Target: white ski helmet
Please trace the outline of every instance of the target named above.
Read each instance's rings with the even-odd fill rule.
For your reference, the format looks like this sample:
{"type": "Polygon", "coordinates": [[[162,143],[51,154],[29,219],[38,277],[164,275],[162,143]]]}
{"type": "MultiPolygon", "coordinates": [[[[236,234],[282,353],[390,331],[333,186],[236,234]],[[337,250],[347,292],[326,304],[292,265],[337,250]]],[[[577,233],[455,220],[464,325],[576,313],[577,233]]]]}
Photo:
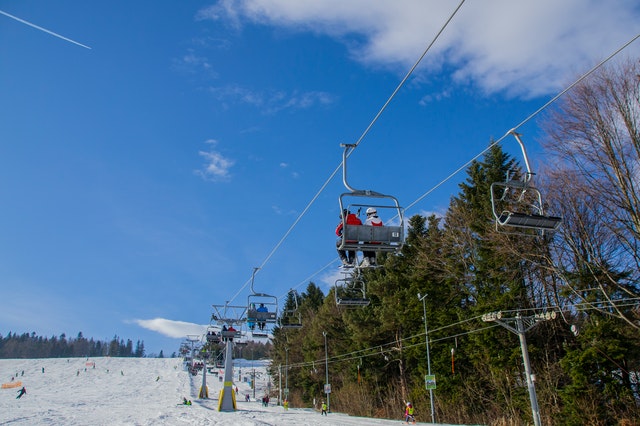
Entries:
{"type": "Polygon", "coordinates": [[[370,208],[367,208],[366,213],[368,215],[372,214],[376,214],[377,212],[378,211],[374,208],[372,207],[368,207],[370,208]]]}

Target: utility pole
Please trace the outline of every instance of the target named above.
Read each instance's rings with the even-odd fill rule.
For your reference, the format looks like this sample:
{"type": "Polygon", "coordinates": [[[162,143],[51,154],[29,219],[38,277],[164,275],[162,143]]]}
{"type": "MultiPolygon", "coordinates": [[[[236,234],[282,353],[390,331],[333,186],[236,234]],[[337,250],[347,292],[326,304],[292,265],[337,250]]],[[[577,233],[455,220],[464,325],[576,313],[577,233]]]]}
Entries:
{"type": "MultiPolygon", "coordinates": [[[[426,315],[426,304],[425,300],[427,295],[422,296],[418,292],[418,299],[423,302],[423,315],[425,329],[426,347],[426,352],[428,372],[428,376],[431,376],[430,356],[428,331],[426,315]]],[[[430,394],[431,421],[430,422],[435,423],[435,415],[434,402],[433,391],[432,386],[427,386],[430,394]]],[[[426,379],[425,382],[426,385],[426,379]]]]}
{"type": "Polygon", "coordinates": [[[278,369],[279,375],[278,373],[279,383],[279,393],[278,404],[281,405],[282,403],[282,376],[281,371],[282,373],[282,366],[280,363],[278,369]]]}
{"type": "Polygon", "coordinates": [[[327,338],[327,334],[324,330],[323,333],[325,345],[325,369],[326,377],[325,386],[325,390],[327,401],[327,411],[330,412],[330,398],[331,388],[329,383],[328,368],[328,359],[327,338]]]}
{"type": "Polygon", "coordinates": [[[538,322],[555,319],[556,315],[556,311],[551,311],[529,317],[522,317],[518,311],[515,318],[502,318],[502,312],[493,312],[482,315],[483,322],[495,322],[512,332],[518,335],[520,342],[527,384],[529,393],[533,419],[535,426],[541,426],[541,422],[535,387],[535,377],[532,373],[530,363],[525,333],[534,327],[538,322]],[[508,324],[515,323],[515,328],[508,324]]]}
{"type": "Polygon", "coordinates": [[[254,362],[255,362],[254,357],[254,351],[253,346],[251,350],[252,356],[252,379],[253,397],[255,401],[256,379],[255,367],[254,362]]]}
{"type": "Polygon", "coordinates": [[[288,399],[289,392],[288,383],[288,368],[289,370],[288,363],[288,348],[289,347],[285,346],[285,350],[286,354],[285,361],[285,399],[289,400],[288,399]]]}

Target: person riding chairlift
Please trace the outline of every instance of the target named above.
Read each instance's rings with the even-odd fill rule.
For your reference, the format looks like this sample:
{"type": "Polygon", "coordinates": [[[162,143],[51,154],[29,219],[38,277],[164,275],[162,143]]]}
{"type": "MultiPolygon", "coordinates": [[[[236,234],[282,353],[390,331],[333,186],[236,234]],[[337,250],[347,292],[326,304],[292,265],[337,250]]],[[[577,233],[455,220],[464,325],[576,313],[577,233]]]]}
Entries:
{"type": "MultiPolygon", "coordinates": [[[[377,214],[377,210],[373,207],[369,207],[366,211],[367,217],[364,224],[366,226],[384,226],[382,221],[377,214]]],[[[377,264],[375,251],[367,250],[369,251],[363,251],[363,256],[364,258],[360,266],[374,266],[377,264]]],[[[368,242],[371,244],[375,244],[375,242],[368,242]]]]}
{"type": "MultiPolygon", "coordinates": [[[[354,266],[356,261],[356,250],[343,250],[339,249],[342,241],[342,237],[344,225],[343,220],[337,225],[335,233],[339,237],[336,242],[337,250],[340,258],[342,262],[343,266],[354,266]]],[[[361,221],[356,215],[345,209],[343,211],[343,215],[339,216],[341,219],[344,217],[347,225],[362,225],[361,221]]],[[[347,241],[352,243],[355,241],[347,241]]]]}
{"type": "MultiPolygon", "coordinates": [[[[265,307],[264,303],[261,303],[259,307],[257,308],[257,312],[268,312],[268,308],[266,307],[265,307]]],[[[260,330],[264,330],[266,323],[267,322],[261,321],[257,323],[260,330]]]]}

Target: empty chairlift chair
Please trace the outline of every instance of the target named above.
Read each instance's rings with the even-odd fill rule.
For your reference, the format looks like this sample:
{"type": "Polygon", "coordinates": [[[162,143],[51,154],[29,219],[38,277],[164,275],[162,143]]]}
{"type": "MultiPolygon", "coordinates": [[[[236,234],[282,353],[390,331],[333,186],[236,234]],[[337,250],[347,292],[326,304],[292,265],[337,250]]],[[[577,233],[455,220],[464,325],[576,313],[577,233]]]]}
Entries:
{"type": "Polygon", "coordinates": [[[302,320],[301,313],[299,309],[298,295],[296,291],[292,289],[289,293],[289,297],[287,301],[287,306],[284,308],[282,316],[280,319],[280,327],[287,329],[297,329],[302,328],[302,320]]]}
{"type": "Polygon", "coordinates": [[[366,295],[366,284],[357,270],[352,273],[345,273],[345,278],[336,280],[334,291],[336,304],[339,305],[349,307],[364,307],[369,305],[370,301],[366,295]]]}
{"type": "Polygon", "coordinates": [[[501,232],[525,235],[540,235],[548,231],[555,231],[560,225],[562,221],[561,217],[545,215],[541,192],[533,186],[532,179],[534,173],[531,172],[529,162],[524,145],[517,133],[513,129],[510,133],[515,137],[521,148],[524,157],[526,172],[522,179],[512,179],[510,175],[505,182],[493,182],[490,189],[491,195],[492,211],[495,219],[496,229],[501,232]]]}

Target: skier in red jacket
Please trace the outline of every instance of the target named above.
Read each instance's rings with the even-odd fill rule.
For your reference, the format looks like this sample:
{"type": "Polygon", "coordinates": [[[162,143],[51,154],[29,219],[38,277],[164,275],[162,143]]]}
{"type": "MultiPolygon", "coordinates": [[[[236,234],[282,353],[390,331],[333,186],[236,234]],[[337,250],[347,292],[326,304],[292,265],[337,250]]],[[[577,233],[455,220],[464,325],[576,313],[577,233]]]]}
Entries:
{"type": "Polygon", "coordinates": [[[345,209],[340,217],[341,221],[338,225],[335,232],[338,237],[339,237],[336,243],[338,253],[343,265],[346,266],[351,266],[355,265],[356,259],[356,250],[343,250],[339,249],[342,242],[342,238],[344,223],[342,220],[344,216],[347,225],[362,225],[361,221],[356,215],[345,209]]]}

